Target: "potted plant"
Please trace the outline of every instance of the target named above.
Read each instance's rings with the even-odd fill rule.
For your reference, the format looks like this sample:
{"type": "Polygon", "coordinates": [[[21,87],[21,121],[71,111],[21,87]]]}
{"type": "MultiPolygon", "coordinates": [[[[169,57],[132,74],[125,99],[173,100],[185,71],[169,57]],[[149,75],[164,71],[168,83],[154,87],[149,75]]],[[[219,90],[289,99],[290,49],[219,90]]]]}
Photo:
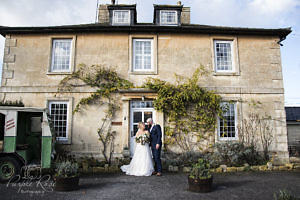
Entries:
{"type": "Polygon", "coordinates": [[[212,191],[212,187],[213,177],[211,173],[210,172],[210,166],[209,162],[205,159],[199,159],[197,163],[193,164],[192,169],[188,177],[189,190],[194,192],[198,192],[202,193],[206,192],[210,192],[212,191]]]}
{"type": "Polygon", "coordinates": [[[124,147],[123,150],[122,155],[123,153],[124,158],[130,157],[130,151],[128,147],[124,147]]]}
{"type": "Polygon", "coordinates": [[[58,191],[70,191],[79,189],[79,181],[78,164],[74,158],[66,158],[68,159],[63,159],[56,162],[56,172],[54,177],[55,183],[55,187],[54,189],[58,191]]]}

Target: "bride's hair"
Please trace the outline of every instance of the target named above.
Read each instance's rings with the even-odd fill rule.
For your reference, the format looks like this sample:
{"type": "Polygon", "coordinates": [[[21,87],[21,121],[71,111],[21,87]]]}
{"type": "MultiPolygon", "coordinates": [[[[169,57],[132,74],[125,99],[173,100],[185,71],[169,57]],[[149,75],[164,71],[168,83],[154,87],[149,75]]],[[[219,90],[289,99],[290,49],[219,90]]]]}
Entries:
{"type": "Polygon", "coordinates": [[[140,130],[142,125],[145,126],[145,123],[143,122],[139,122],[138,125],[138,127],[140,130]]]}

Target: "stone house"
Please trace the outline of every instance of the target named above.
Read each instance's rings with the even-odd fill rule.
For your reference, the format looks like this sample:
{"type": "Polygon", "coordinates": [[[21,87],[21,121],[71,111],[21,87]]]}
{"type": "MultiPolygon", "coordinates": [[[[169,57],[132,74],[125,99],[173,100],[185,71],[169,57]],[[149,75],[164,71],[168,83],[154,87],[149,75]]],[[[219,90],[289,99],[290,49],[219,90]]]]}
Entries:
{"type": "MultiPolygon", "coordinates": [[[[208,89],[214,90],[221,95],[224,101],[232,102],[227,115],[227,127],[219,120],[215,135],[210,142],[218,142],[239,140],[238,126],[249,110],[248,102],[253,99],[262,103],[266,113],[277,119],[274,123],[274,135],[276,139],[272,144],[271,151],[276,152],[280,161],[289,162],[284,104],[284,93],[280,49],[280,44],[291,31],[290,28],[274,29],[227,27],[190,24],[190,8],[180,4],[174,5],[154,5],[154,14],[153,23],[137,23],[137,16],[136,5],[99,5],[98,23],[61,26],[37,27],[0,27],[0,34],[6,38],[4,52],[3,75],[0,91],[1,99],[10,100],[22,100],[26,107],[47,107],[54,118],[54,127],[56,131],[58,142],[64,144],[67,149],[79,155],[90,155],[101,157],[100,146],[96,132],[103,114],[96,105],[90,106],[79,114],[72,114],[72,111],[81,98],[89,96],[94,90],[90,88],[82,88],[57,95],[57,87],[60,81],[67,75],[75,71],[78,64],[83,63],[87,65],[102,64],[109,66],[114,66],[120,75],[137,85],[141,85],[146,78],[151,77],[159,78],[166,81],[175,82],[174,72],[180,75],[189,76],[201,65],[208,71],[209,75],[201,79],[201,85],[208,89]]],[[[155,110],[152,101],[156,98],[156,94],[150,91],[141,89],[132,89],[119,92],[120,110],[112,125],[113,130],[117,132],[114,157],[122,157],[123,148],[133,148],[131,142],[137,127],[137,122],[144,121],[150,116],[164,128],[164,114],[155,110]]]]}

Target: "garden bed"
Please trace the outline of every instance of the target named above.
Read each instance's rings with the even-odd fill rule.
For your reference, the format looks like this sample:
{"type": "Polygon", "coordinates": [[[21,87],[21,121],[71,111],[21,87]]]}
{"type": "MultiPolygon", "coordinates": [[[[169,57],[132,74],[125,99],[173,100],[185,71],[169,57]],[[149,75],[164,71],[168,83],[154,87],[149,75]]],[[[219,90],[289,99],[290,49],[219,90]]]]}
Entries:
{"type": "MultiPolygon", "coordinates": [[[[300,171],[300,164],[284,164],[286,165],[276,166],[270,166],[266,165],[252,166],[232,167],[228,167],[225,165],[220,166],[220,167],[209,170],[213,173],[230,173],[237,172],[258,171],[300,171]]],[[[79,168],[79,172],[82,174],[89,174],[108,173],[117,173],[121,172],[121,171],[119,166],[107,166],[107,165],[103,167],[97,167],[79,168]]],[[[182,172],[184,173],[188,173],[191,171],[191,167],[184,167],[169,165],[166,169],[165,171],[176,173],[182,172]]]]}
{"type": "MultiPolygon", "coordinates": [[[[292,164],[287,164],[279,166],[266,165],[252,166],[248,166],[248,165],[240,167],[228,167],[225,165],[221,165],[220,167],[211,169],[210,171],[213,173],[228,173],[237,172],[256,171],[300,171],[300,164],[294,164],[290,163],[292,164]]],[[[168,167],[168,171],[171,172],[181,172],[188,173],[191,171],[191,167],[182,167],[169,165],[168,167]]]]}

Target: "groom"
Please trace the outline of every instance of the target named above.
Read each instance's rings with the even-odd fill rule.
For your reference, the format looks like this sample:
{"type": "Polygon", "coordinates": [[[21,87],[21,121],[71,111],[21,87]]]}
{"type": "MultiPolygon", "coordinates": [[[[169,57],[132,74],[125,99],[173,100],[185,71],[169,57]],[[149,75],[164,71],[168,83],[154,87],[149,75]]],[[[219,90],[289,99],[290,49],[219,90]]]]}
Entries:
{"type": "Polygon", "coordinates": [[[150,140],[152,152],[153,157],[155,164],[155,172],[153,172],[153,175],[161,176],[162,174],[162,170],[161,159],[160,157],[161,153],[162,139],[161,141],[162,136],[161,129],[160,125],[156,124],[154,124],[152,118],[148,118],[150,119],[147,119],[148,127],[148,129],[150,133],[150,140]]]}

